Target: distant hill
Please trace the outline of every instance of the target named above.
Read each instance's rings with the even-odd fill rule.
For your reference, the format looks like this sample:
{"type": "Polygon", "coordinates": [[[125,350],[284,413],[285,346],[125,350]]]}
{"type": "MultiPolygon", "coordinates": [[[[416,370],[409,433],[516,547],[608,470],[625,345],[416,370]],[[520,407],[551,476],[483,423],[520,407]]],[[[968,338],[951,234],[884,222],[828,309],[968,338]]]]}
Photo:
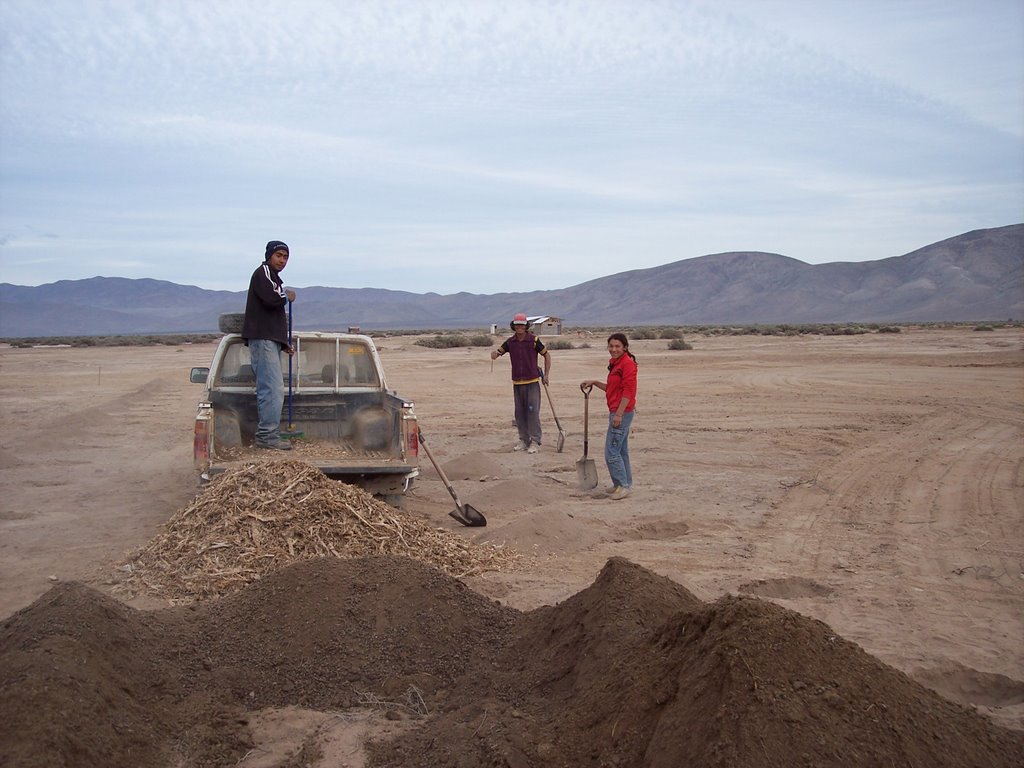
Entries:
{"type": "MultiPolygon", "coordinates": [[[[721,253],[682,260],[657,267],[619,273],[558,290],[495,294],[423,294],[374,288],[352,289],[314,286],[301,289],[301,328],[342,329],[355,324],[365,329],[476,328],[505,323],[516,311],[559,316],[570,326],[888,322],[982,321],[1024,317],[1024,223],[999,228],[973,231],[900,256],[869,262],[839,262],[811,265],[782,255],[758,252],[721,253]]],[[[36,287],[0,284],[0,337],[215,332],[219,313],[243,311],[246,292],[214,291],[157,280],[96,277],[84,280],[60,281],[36,287]]]]}

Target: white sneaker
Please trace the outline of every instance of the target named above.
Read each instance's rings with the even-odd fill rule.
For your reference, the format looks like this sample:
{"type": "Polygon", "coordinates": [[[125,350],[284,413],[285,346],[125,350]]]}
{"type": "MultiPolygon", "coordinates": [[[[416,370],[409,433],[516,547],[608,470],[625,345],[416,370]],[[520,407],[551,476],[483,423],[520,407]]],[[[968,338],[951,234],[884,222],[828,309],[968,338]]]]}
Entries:
{"type": "Polygon", "coordinates": [[[629,488],[620,486],[611,494],[609,498],[613,500],[620,500],[624,499],[630,495],[631,489],[629,488]]]}
{"type": "Polygon", "coordinates": [[[528,444],[522,441],[519,441],[512,451],[522,451],[528,449],[528,444]]]}
{"type": "Polygon", "coordinates": [[[539,445],[535,443],[531,443],[531,444],[527,450],[527,453],[531,454],[535,454],[539,452],[539,445]]]}

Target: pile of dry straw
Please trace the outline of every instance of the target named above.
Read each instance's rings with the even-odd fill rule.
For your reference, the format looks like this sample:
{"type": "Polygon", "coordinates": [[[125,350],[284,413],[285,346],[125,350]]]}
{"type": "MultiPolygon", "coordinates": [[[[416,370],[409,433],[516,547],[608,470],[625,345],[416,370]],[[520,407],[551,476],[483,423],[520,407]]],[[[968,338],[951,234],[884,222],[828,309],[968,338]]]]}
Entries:
{"type": "Polygon", "coordinates": [[[378,500],[361,489],[327,478],[316,468],[299,460],[248,464],[215,477],[193,501],[167,521],[163,531],[119,568],[124,575],[121,588],[131,592],[146,592],[179,604],[223,596],[299,560],[327,557],[347,558],[380,554],[401,555],[423,561],[457,577],[515,567],[518,553],[497,545],[473,543],[449,531],[437,529],[378,500]]]}

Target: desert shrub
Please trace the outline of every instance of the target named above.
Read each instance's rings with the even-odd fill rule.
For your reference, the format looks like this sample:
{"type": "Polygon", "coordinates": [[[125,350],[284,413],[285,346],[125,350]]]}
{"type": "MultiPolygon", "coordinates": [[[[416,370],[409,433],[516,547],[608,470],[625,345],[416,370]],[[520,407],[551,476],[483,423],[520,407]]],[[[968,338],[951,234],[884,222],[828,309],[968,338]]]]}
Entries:
{"type": "Polygon", "coordinates": [[[582,349],[590,349],[592,345],[588,342],[584,342],[580,344],[579,348],[582,349]]]}
{"type": "Polygon", "coordinates": [[[681,338],[674,338],[669,341],[668,346],[668,350],[691,350],[693,349],[692,345],[686,342],[681,338]]]}
{"type": "Polygon", "coordinates": [[[901,328],[897,326],[879,326],[877,333],[901,333],[901,328]]]}
{"type": "Polygon", "coordinates": [[[858,335],[865,334],[869,332],[867,328],[857,325],[845,325],[831,324],[833,325],[823,326],[819,332],[824,335],[858,335]]]}
{"type": "Polygon", "coordinates": [[[678,329],[665,329],[661,331],[660,336],[661,339],[678,339],[682,338],[682,332],[678,329]]]}
{"type": "MultiPolygon", "coordinates": [[[[441,349],[471,346],[468,338],[461,334],[445,334],[443,335],[437,335],[432,338],[420,339],[414,342],[417,345],[432,348],[441,349]]],[[[488,338],[488,346],[491,344],[488,338]]]]}
{"type": "Polygon", "coordinates": [[[69,346],[77,348],[94,347],[121,347],[144,346],[175,346],[189,344],[208,343],[220,338],[220,334],[173,334],[169,335],[156,335],[134,336],[121,335],[115,336],[77,336],[45,337],[28,337],[16,339],[0,339],[20,348],[56,346],[69,346]]]}
{"type": "Polygon", "coordinates": [[[554,350],[562,350],[573,349],[573,346],[571,342],[565,339],[554,339],[549,342],[545,342],[545,346],[549,349],[554,350]]]}
{"type": "Polygon", "coordinates": [[[657,338],[657,334],[653,329],[645,328],[634,329],[630,336],[632,338],[638,340],[648,340],[657,338]]]}
{"type": "Polygon", "coordinates": [[[985,324],[979,325],[974,327],[973,331],[994,331],[994,328],[990,325],[985,324]]]}
{"type": "Polygon", "coordinates": [[[479,334],[468,337],[463,334],[456,333],[452,334],[438,334],[430,338],[419,339],[413,343],[417,345],[438,349],[465,347],[488,347],[493,345],[493,341],[491,336],[484,334],[479,334]]]}

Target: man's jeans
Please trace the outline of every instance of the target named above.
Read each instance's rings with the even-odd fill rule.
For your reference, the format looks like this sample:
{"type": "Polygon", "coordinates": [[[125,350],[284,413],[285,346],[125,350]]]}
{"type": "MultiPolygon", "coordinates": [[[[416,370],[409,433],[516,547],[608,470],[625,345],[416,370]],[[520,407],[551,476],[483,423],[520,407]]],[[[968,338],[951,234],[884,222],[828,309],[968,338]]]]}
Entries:
{"type": "Polygon", "coordinates": [[[615,413],[609,412],[608,430],[606,435],[605,452],[605,459],[613,485],[629,489],[632,485],[632,478],[628,447],[628,438],[634,412],[630,411],[622,414],[620,427],[611,426],[615,413]]]}
{"type": "Polygon", "coordinates": [[[256,396],[259,421],[255,436],[257,444],[271,444],[280,441],[280,427],[284,397],[284,390],[281,361],[282,348],[278,342],[264,339],[250,339],[248,343],[251,361],[256,381],[256,396]]]}

